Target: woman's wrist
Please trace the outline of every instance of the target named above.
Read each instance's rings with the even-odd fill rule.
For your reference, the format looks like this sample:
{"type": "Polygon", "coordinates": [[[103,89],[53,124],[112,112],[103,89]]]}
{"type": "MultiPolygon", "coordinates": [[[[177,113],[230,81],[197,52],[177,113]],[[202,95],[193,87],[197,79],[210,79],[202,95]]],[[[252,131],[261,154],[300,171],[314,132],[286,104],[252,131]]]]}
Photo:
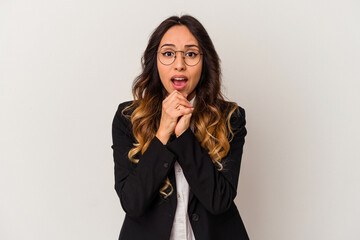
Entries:
{"type": "Polygon", "coordinates": [[[177,138],[181,136],[186,130],[185,130],[180,133],[175,133],[175,134],[177,138]]]}
{"type": "Polygon", "coordinates": [[[169,139],[171,137],[167,135],[169,134],[164,134],[160,131],[159,130],[156,134],[156,137],[161,141],[163,145],[167,145],[166,144],[169,139]]]}

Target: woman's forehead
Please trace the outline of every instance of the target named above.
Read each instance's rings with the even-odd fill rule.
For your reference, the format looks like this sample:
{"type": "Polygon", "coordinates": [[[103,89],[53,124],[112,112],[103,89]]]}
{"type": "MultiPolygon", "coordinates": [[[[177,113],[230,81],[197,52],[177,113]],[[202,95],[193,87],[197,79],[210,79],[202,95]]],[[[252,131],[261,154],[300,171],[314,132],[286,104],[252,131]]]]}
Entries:
{"type": "Polygon", "coordinates": [[[164,35],[160,43],[160,47],[164,46],[164,45],[172,47],[183,48],[194,46],[198,46],[198,41],[186,26],[180,25],[182,26],[174,26],[169,29],[164,35]]]}

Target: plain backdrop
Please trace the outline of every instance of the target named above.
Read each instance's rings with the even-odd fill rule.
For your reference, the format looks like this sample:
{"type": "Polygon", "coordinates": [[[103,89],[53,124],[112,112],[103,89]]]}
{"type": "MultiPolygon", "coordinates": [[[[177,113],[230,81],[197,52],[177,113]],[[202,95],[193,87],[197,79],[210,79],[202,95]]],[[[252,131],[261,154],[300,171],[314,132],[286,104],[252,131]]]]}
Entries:
{"type": "Polygon", "coordinates": [[[248,135],[245,144],[236,203],[252,240],[359,240],[360,204],[360,126],[360,46],[360,3],[356,0],[324,0],[187,1],[169,1],[31,0],[0,0],[0,240],[90,240],[117,239],[124,215],[114,188],[111,125],[118,104],[131,98],[131,83],[141,70],[140,59],[151,33],[160,22],[171,15],[190,14],[199,19],[208,31],[222,61],[224,94],[231,100],[235,101],[246,110],[248,135]]]}

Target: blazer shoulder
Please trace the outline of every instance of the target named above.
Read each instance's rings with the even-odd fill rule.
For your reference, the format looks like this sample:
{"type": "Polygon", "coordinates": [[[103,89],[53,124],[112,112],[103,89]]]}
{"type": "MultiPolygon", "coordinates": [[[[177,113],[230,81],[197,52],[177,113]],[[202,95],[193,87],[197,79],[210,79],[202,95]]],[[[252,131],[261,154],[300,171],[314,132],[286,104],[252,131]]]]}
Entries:
{"type": "Polygon", "coordinates": [[[127,101],[119,104],[112,123],[113,129],[120,129],[124,131],[124,132],[128,132],[132,127],[131,125],[130,116],[133,110],[134,109],[128,108],[130,109],[125,109],[128,107],[134,102],[132,101],[127,101]]]}
{"type": "MultiPolygon", "coordinates": [[[[133,102],[134,101],[126,101],[124,102],[123,102],[118,105],[118,109],[117,110],[118,112],[122,112],[125,108],[130,106],[133,102]]],[[[130,109],[129,109],[124,112],[129,112],[130,109]]]]}
{"type": "Polygon", "coordinates": [[[245,128],[246,122],[246,118],[245,109],[242,107],[238,105],[237,109],[235,110],[231,116],[230,121],[231,129],[235,130],[235,132],[241,131],[241,130],[245,128]]]}
{"type": "Polygon", "coordinates": [[[245,118],[245,112],[244,108],[237,103],[232,101],[223,100],[221,101],[220,102],[220,108],[223,113],[224,114],[228,115],[234,108],[234,105],[236,108],[234,112],[233,112],[231,116],[231,121],[232,119],[245,118]]]}
{"type": "Polygon", "coordinates": [[[238,106],[233,115],[235,118],[240,118],[245,120],[245,109],[242,107],[238,105],[238,106]]]}

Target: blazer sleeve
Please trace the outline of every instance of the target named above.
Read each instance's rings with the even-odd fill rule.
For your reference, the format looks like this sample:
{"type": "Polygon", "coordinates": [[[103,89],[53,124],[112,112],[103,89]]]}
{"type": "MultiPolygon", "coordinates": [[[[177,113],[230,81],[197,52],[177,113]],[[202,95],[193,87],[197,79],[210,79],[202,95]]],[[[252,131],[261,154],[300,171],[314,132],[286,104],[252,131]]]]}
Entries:
{"type": "Polygon", "coordinates": [[[244,142],[247,131],[245,127],[246,122],[245,117],[245,109],[238,107],[239,111],[235,111],[231,118],[231,124],[234,134],[233,140],[230,143],[230,150],[227,156],[223,159],[222,163],[224,168],[222,171],[218,171],[210,156],[198,141],[193,133],[189,128],[180,136],[167,144],[167,148],[173,152],[177,156],[177,160],[182,168],[184,175],[188,182],[192,192],[208,211],[214,214],[221,214],[230,208],[237,193],[237,188],[244,142]]]}
{"type": "Polygon", "coordinates": [[[128,152],[133,147],[134,139],[130,120],[123,116],[121,112],[128,104],[124,103],[119,105],[112,124],[113,152],[114,163],[115,185],[115,189],[120,200],[122,207],[127,214],[131,216],[140,216],[144,214],[154,199],[174,163],[175,158],[174,154],[165,147],[158,138],[154,137],[150,143],[147,149],[140,158],[137,164],[131,162],[128,157],[128,152]]]}

